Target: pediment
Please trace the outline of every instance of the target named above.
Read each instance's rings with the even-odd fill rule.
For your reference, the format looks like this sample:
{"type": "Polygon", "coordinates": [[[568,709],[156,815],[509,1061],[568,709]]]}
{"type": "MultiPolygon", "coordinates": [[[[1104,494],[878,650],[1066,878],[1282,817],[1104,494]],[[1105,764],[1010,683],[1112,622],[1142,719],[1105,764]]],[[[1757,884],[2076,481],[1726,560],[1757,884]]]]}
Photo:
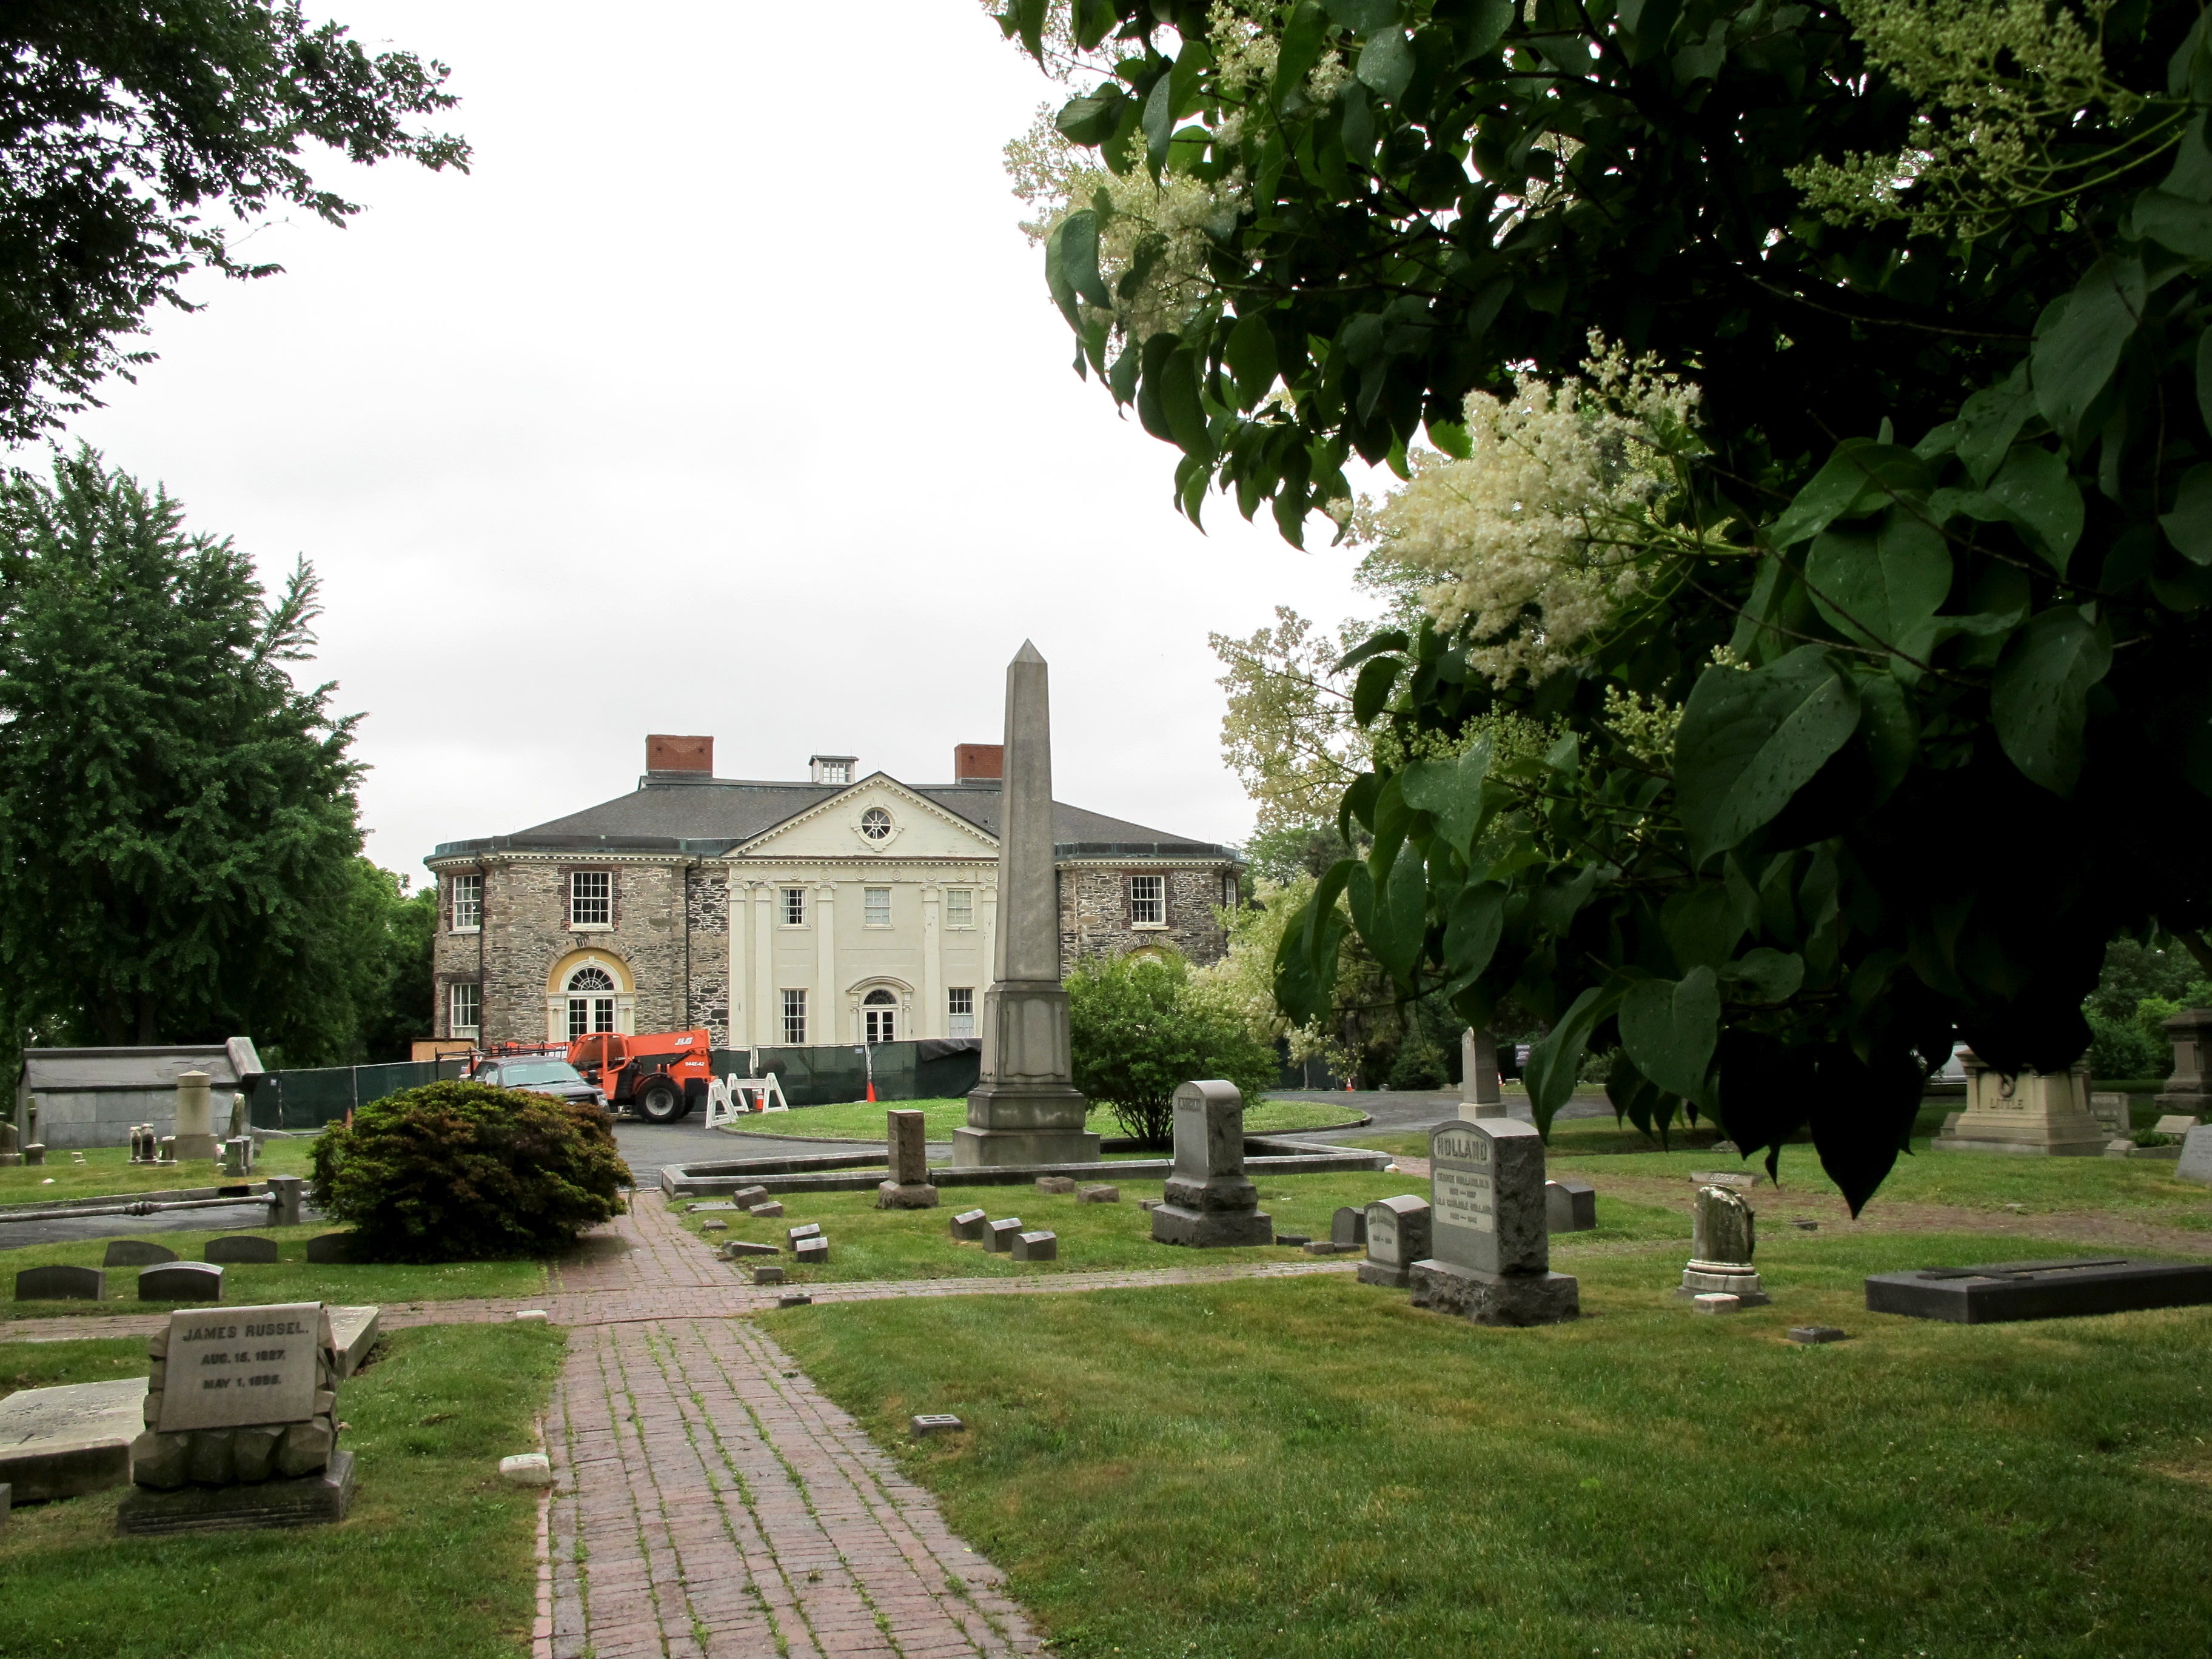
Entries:
{"type": "Polygon", "coordinates": [[[732,856],[805,859],[881,857],[889,860],[996,857],[998,848],[994,837],[879,771],[733,848],[732,856]],[[888,833],[878,840],[865,833],[871,812],[883,812],[889,819],[888,833]]]}

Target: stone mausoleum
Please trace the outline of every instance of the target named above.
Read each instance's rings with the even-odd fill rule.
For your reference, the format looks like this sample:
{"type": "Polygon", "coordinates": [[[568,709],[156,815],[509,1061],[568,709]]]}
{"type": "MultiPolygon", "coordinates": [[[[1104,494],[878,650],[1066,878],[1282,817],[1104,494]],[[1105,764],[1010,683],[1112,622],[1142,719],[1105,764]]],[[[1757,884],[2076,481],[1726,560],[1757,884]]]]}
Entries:
{"type": "MultiPolygon", "coordinates": [[[[653,735],[647,739],[647,770],[632,793],[514,834],[440,844],[425,862],[437,879],[441,912],[434,954],[438,1036],[493,1042],[562,1041],[596,1030],[636,1032],[706,1028],[718,1048],[975,1036],[993,961],[1002,746],[958,744],[950,784],[907,784],[879,771],[862,775],[854,756],[814,755],[806,781],[733,781],[714,776],[712,738],[653,735]]],[[[1082,958],[1172,949],[1205,964],[1226,949],[1218,911],[1236,902],[1241,867],[1235,852],[1055,801],[1053,817],[1062,974],[1082,958]]]]}

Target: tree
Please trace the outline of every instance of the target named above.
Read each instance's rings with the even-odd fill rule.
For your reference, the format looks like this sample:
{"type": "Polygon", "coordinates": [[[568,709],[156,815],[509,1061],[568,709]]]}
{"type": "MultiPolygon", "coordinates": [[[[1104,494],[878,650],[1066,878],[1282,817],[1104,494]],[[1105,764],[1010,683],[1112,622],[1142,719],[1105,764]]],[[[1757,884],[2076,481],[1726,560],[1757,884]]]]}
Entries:
{"type": "Polygon", "coordinates": [[[358,207],[317,183],[301,155],[310,140],[361,164],[404,156],[431,168],[467,167],[469,149],[460,138],[410,127],[410,118],[452,107],[445,66],[400,51],[370,55],[337,22],[309,23],[295,0],[21,0],[0,21],[0,442],[21,443],[91,403],[99,380],[149,359],[123,345],[159,304],[191,310],[183,286],[192,271],[209,267],[236,278],[266,276],[281,267],[241,259],[214,209],[243,223],[289,206],[339,225],[358,207]]]}
{"type": "Polygon", "coordinates": [[[1092,1101],[1109,1107],[1125,1133],[1152,1145],[1165,1145],[1171,1134],[1173,1093],[1185,1082],[1218,1078],[1234,1083],[1252,1103],[1275,1083],[1279,1067],[1273,1049],[1245,1029],[1226,1001],[1181,957],[1125,957],[1084,961],[1066,978],[1075,1085],[1092,1101]]]}
{"type": "MultiPolygon", "coordinates": [[[[1434,986],[1473,1024],[1514,997],[1551,1026],[1528,1073],[1540,1123],[1563,1102],[1587,1051],[1618,1046],[1614,1101],[1644,1125],[1694,1103],[1770,1160],[1802,1129],[1856,1208],[1876,1188],[1910,1133],[1925,1073],[1961,1035],[1999,1071],[2063,1068],[2090,1040],[2081,1007],[2112,937],[2167,935],[2211,962],[2212,890],[2194,853],[2212,823],[2212,346],[2202,356],[2212,264],[2212,58],[2201,13],[2174,0],[2086,11],[2000,0],[1856,0],[1847,9],[1332,0],[1292,6],[1082,5],[1064,27],[1067,52],[1119,55],[1056,120],[1124,185],[1071,194],[1042,220],[1048,280],[1093,371],[1181,452],[1176,495],[1191,514],[1215,481],[1297,536],[1351,453],[1389,463],[1406,483],[1374,514],[1332,513],[1425,581],[1419,621],[1381,630],[1341,663],[1376,755],[1339,808],[1370,848],[1328,874],[1278,960],[1278,992],[1293,1018],[1324,1005],[1346,924],[1407,993],[1434,986]],[[1103,234],[1138,177],[1203,183],[1223,204],[1163,326],[1141,246],[1103,234]],[[1541,755],[1503,755],[1480,726],[1503,714],[1556,734],[1541,755]],[[2172,777],[2156,816],[2114,808],[2146,776],[2172,777]]],[[[1046,55],[1050,8],[1019,3],[1006,21],[1046,55]]]]}
{"type": "Polygon", "coordinates": [[[287,669],[308,659],[318,610],[313,572],[301,562],[272,603],[232,542],[185,530],[181,507],[159,489],[151,493],[88,450],[56,462],[52,484],[19,471],[0,485],[0,963],[13,1001],[11,1032],[45,1019],[106,1044],[212,1040],[248,1032],[297,1061],[345,1058],[356,1040],[358,848],[352,718],[330,714],[327,686],[295,688],[287,669]]]}
{"type": "Polygon", "coordinates": [[[434,1033],[433,946],[438,914],[435,885],[409,894],[409,878],[382,869],[364,857],[353,860],[345,927],[349,990],[355,1023],[353,1040],[343,1059],[356,1063],[398,1061],[410,1059],[412,1042],[434,1033]]]}

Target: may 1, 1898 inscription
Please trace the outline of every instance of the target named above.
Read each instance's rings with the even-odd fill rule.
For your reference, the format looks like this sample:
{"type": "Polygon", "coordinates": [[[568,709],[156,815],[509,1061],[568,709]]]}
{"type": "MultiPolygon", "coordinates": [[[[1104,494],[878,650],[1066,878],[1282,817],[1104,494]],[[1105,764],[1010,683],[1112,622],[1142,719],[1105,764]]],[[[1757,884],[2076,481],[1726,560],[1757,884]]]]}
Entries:
{"type": "Polygon", "coordinates": [[[313,1416],[321,1304],[182,1310],[171,1316],[159,1431],[162,1432],[304,1421],[313,1416]]]}

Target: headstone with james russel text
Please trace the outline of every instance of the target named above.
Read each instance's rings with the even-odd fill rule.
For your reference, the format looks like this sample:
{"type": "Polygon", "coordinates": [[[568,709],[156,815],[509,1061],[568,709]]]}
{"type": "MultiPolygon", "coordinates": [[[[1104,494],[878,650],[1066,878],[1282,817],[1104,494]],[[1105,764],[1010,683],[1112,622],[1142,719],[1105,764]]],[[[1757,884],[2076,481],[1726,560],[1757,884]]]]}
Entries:
{"type": "Polygon", "coordinates": [[[314,1414],[322,1307],[313,1303],[250,1308],[180,1311],[171,1316],[159,1432],[306,1421],[314,1414]]]}

